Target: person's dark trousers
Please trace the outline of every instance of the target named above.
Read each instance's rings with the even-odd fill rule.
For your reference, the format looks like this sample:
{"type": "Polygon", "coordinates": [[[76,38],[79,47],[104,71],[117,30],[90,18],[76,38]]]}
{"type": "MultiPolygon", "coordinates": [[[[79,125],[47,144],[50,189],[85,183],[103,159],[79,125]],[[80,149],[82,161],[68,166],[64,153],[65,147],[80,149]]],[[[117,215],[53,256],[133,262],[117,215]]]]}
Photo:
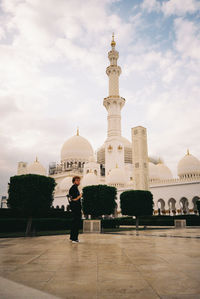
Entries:
{"type": "Polygon", "coordinates": [[[77,204],[77,206],[73,206],[77,203],[73,203],[75,204],[71,206],[72,214],[72,218],[73,216],[71,226],[70,240],[75,241],[77,241],[78,240],[79,230],[81,222],[81,207],[77,204]]]}

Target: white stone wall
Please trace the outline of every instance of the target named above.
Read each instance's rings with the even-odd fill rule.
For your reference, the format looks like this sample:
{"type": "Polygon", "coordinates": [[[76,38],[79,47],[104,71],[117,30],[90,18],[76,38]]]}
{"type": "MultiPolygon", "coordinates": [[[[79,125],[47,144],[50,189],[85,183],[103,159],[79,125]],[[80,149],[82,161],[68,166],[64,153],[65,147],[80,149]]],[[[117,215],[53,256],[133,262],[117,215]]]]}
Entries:
{"type": "Polygon", "coordinates": [[[183,182],[171,184],[156,185],[150,186],[150,191],[151,191],[153,195],[154,205],[155,203],[154,209],[158,210],[158,202],[160,199],[164,200],[165,204],[165,210],[169,210],[169,203],[168,203],[171,198],[175,199],[176,202],[175,205],[176,210],[182,209],[181,208],[180,202],[182,198],[186,198],[187,199],[189,204],[188,208],[192,210],[194,206],[193,201],[192,201],[194,197],[200,197],[200,181],[193,182],[183,182]]]}
{"type": "MultiPolygon", "coordinates": [[[[194,205],[193,200],[196,196],[200,198],[200,181],[194,181],[192,182],[183,182],[171,184],[167,184],[150,186],[150,190],[153,195],[154,206],[154,210],[157,211],[158,209],[158,202],[161,198],[164,201],[165,205],[165,211],[168,212],[169,210],[169,200],[171,199],[175,199],[175,205],[176,213],[182,213],[181,209],[182,209],[181,205],[180,204],[181,199],[185,198],[187,199],[189,204],[188,207],[189,210],[186,212],[193,214],[194,212],[194,205]]],[[[129,188],[118,188],[117,197],[117,210],[119,214],[120,212],[120,194],[125,191],[129,190],[133,190],[133,187],[130,186],[129,188]]]]}
{"type": "Polygon", "coordinates": [[[105,143],[105,172],[106,176],[108,175],[111,170],[116,168],[116,167],[124,169],[124,147],[120,139],[121,138],[114,137],[113,138],[109,138],[105,143]]]}
{"type": "Polygon", "coordinates": [[[132,128],[132,155],[133,171],[133,175],[134,189],[137,190],[147,190],[149,189],[149,185],[148,166],[149,168],[148,161],[147,137],[146,129],[147,128],[145,128],[141,126],[137,126],[137,127],[132,128]]]}

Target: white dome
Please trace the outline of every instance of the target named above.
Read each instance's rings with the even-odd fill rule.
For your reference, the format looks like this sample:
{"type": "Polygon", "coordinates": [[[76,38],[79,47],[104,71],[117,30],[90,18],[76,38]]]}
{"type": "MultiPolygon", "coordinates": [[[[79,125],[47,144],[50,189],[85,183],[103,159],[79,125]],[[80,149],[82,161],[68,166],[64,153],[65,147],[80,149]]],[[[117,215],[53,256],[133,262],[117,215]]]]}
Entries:
{"type": "Polygon", "coordinates": [[[150,162],[149,163],[149,179],[152,180],[158,180],[159,178],[159,176],[158,169],[154,163],[150,162]]]}
{"type": "Polygon", "coordinates": [[[173,178],[171,170],[164,164],[162,163],[158,163],[156,166],[158,173],[159,179],[162,180],[166,180],[171,179],[173,178]]]}
{"type": "Polygon", "coordinates": [[[32,164],[28,165],[27,170],[27,174],[33,174],[42,175],[46,176],[46,170],[38,160],[37,157],[36,159],[32,164]]]}
{"type": "Polygon", "coordinates": [[[189,150],[186,155],[179,161],[177,169],[178,171],[178,176],[182,176],[190,174],[196,174],[200,175],[200,161],[195,157],[189,153],[189,150]]]}
{"type": "Polygon", "coordinates": [[[99,184],[99,180],[98,176],[91,172],[90,172],[86,174],[83,178],[81,183],[82,187],[88,186],[91,185],[97,185],[99,184]]]}
{"type": "Polygon", "coordinates": [[[72,185],[72,177],[67,177],[63,179],[59,184],[59,189],[62,191],[68,191],[72,185]]]}
{"type": "Polygon", "coordinates": [[[114,168],[116,169],[112,169],[106,179],[107,183],[111,185],[124,185],[126,183],[125,174],[124,170],[120,168],[114,168]]]}
{"type": "Polygon", "coordinates": [[[81,136],[80,136],[77,134],[66,141],[63,145],[61,151],[61,161],[70,160],[75,160],[88,161],[90,156],[93,156],[94,154],[93,149],[91,145],[88,141],[88,140],[81,136]]]}

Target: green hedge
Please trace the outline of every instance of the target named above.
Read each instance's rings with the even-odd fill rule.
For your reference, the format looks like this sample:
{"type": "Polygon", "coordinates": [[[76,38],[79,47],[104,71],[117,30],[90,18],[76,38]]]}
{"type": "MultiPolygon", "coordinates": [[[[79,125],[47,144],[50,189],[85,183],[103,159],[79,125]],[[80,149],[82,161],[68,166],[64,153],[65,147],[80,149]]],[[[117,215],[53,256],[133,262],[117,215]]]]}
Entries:
{"type": "MultiPolygon", "coordinates": [[[[71,225],[71,219],[69,218],[42,218],[36,219],[38,218],[33,218],[33,229],[37,231],[58,230],[63,230],[70,229],[71,225]]],[[[22,232],[26,230],[27,220],[27,218],[7,218],[5,219],[0,219],[0,232],[22,232]]]]}
{"type": "MultiPolygon", "coordinates": [[[[140,225],[153,226],[174,226],[174,219],[186,219],[187,226],[200,226],[200,216],[194,215],[182,215],[180,216],[156,216],[140,217],[140,225]]],[[[33,218],[33,227],[36,231],[44,231],[65,230],[70,229],[71,223],[71,218],[64,217],[66,218],[33,218]]],[[[0,218],[0,233],[11,232],[25,232],[27,222],[27,218],[0,218]]],[[[101,224],[101,228],[117,228],[121,225],[136,225],[135,220],[131,217],[121,217],[123,218],[107,219],[102,219],[101,224]]],[[[81,226],[82,228],[82,223],[81,226]]]]}
{"type": "MultiPolygon", "coordinates": [[[[52,209],[52,208],[44,212],[39,211],[34,217],[35,218],[71,218],[71,212],[65,211],[64,211],[61,209],[52,209]]],[[[3,218],[26,218],[26,215],[21,211],[16,211],[12,209],[8,208],[0,208],[0,219],[3,218]]]]}
{"type": "MultiPolygon", "coordinates": [[[[179,215],[175,216],[141,216],[140,219],[140,225],[153,226],[174,226],[174,220],[177,219],[186,219],[186,222],[187,226],[200,226],[200,217],[196,215],[179,215]]],[[[118,225],[135,225],[136,223],[136,219],[134,219],[131,217],[123,217],[118,220],[120,224],[118,225]]]]}

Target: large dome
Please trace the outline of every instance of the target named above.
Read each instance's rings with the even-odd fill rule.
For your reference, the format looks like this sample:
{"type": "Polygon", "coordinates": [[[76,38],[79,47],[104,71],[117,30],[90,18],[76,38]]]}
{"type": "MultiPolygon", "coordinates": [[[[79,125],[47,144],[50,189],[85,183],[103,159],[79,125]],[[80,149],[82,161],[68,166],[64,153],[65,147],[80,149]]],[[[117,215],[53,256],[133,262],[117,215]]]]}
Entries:
{"type": "Polygon", "coordinates": [[[179,161],[178,166],[178,176],[180,177],[184,177],[190,175],[200,175],[200,161],[195,157],[189,153],[189,150],[186,155],[179,161]]]}
{"type": "Polygon", "coordinates": [[[171,179],[173,178],[171,170],[163,163],[161,162],[156,165],[156,166],[158,173],[159,179],[162,180],[166,180],[171,179]]]}
{"type": "Polygon", "coordinates": [[[36,159],[32,164],[28,165],[27,170],[27,174],[33,174],[42,175],[46,176],[46,170],[38,160],[37,157],[36,159]]]}
{"type": "Polygon", "coordinates": [[[94,155],[93,149],[91,145],[88,140],[81,136],[80,137],[77,131],[77,135],[74,136],[67,140],[63,145],[61,151],[61,161],[77,160],[82,161],[84,162],[89,160],[89,157],[94,155]]]}
{"type": "Polygon", "coordinates": [[[158,169],[154,163],[150,162],[149,163],[149,180],[152,181],[159,180],[159,176],[158,169]]]}

